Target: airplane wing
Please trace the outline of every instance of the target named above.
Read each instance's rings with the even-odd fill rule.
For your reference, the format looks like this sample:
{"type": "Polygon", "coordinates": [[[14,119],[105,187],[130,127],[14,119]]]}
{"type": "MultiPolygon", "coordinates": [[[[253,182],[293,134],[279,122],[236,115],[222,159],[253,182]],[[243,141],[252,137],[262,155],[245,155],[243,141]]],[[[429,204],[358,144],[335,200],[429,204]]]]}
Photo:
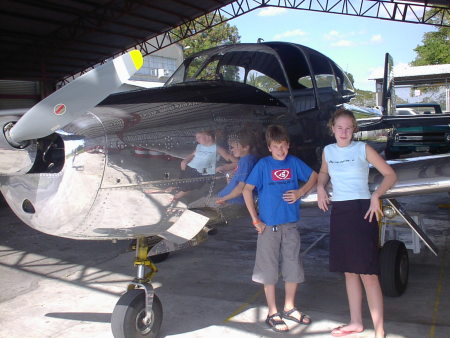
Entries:
{"type": "Polygon", "coordinates": [[[27,111],[14,126],[5,133],[9,143],[17,146],[23,141],[44,137],[65,126],[82,114],[95,106],[115,90],[138,70],[143,65],[143,59],[141,54],[138,50],[133,50],[81,76],[50,95],[27,111]]]}

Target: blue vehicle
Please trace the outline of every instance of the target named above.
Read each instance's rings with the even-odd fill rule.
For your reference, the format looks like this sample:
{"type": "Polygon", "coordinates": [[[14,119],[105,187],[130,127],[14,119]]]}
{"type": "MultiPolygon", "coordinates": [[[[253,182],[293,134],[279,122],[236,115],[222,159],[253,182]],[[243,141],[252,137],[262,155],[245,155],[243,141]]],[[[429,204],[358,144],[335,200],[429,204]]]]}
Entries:
{"type": "MultiPolygon", "coordinates": [[[[402,155],[416,152],[421,153],[429,153],[433,154],[446,153],[450,151],[450,124],[444,125],[417,126],[403,127],[399,127],[393,128],[389,134],[385,150],[385,155],[386,159],[395,159],[402,155]]],[[[442,114],[441,108],[439,104],[431,103],[421,103],[419,104],[400,104],[396,106],[396,114],[404,117],[413,118],[419,115],[442,114]]]]}

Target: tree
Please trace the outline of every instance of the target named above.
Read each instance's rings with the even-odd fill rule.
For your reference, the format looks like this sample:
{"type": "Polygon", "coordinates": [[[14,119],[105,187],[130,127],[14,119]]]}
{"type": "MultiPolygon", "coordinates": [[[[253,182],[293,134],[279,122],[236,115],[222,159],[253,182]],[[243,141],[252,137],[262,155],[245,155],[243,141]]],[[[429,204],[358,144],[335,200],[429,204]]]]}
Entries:
{"type": "Polygon", "coordinates": [[[352,74],[348,72],[345,72],[345,73],[349,79],[352,85],[354,85],[354,78],[352,74]]]}
{"type": "Polygon", "coordinates": [[[232,26],[226,22],[217,25],[207,30],[203,30],[205,26],[212,22],[213,24],[220,22],[220,19],[212,13],[210,13],[197,20],[195,27],[185,25],[180,26],[179,28],[175,30],[175,34],[181,36],[183,31],[190,30],[198,33],[178,42],[184,47],[184,57],[186,58],[200,51],[221,45],[227,44],[238,43],[240,42],[240,37],[236,26],[232,26]]]}
{"type": "MultiPolygon", "coordinates": [[[[418,45],[414,50],[417,54],[416,59],[410,63],[413,66],[433,65],[442,64],[446,64],[450,63],[450,27],[439,27],[437,31],[425,33],[422,40],[423,45],[418,45]]],[[[446,14],[443,19],[447,24],[450,19],[450,15],[446,14]]],[[[433,18],[433,12],[430,11],[426,14],[433,18]]]]}
{"type": "MultiPolygon", "coordinates": [[[[414,50],[417,55],[415,59],[411,63],[412,66],[422,66],[429,65],[450,64],[450,27],[439,27],[437,31],[425,33],[422,40],[423,45],[418,45],[414,50]]],[[[410,96],[415,96],[415,91],[420,90],[421,95],[426,95],[420,99],[425,102],[430,102],[445,103],[445,92],[439,87],[433,87],[429,85],[424,85],[422,86],[414,86],[410,91],[410,96]]],[[[430,20],[438,22],[434,17],[434,11],[428,11],[427,16],[433,18],[430,20]]],[[[447,12],[443,18],[444,22],[448,24],[450,17],[447,12]]]]}

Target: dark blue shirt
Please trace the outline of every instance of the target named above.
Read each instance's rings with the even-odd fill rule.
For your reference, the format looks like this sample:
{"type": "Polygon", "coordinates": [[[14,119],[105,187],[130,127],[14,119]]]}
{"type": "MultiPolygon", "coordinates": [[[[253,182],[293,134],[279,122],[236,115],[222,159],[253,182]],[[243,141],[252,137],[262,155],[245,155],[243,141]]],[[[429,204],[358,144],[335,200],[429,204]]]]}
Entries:
{"type": "MultiPolygon", "coordinates": [[[[249,154],[239,159],[236,170],[231,180],[225,188],[221,190],[218,194],[219,197],[223,197],[230,193],[240,182],[245,182],[247,178],[254,166],[258,159],[253,154],[249,154]]],[[[244,204],[244,200],[242,195],[227,201],[228,203],[235,204],[244,204]]]]}

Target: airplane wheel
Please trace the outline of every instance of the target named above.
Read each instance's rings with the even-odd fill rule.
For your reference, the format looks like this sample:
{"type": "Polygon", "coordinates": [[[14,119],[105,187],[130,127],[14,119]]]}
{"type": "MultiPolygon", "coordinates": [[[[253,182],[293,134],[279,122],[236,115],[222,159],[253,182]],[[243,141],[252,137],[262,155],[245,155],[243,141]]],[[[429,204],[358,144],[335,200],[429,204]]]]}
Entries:
{"type": "Polygon", "coordinates": [[[383,291],[384,295],[392,297],[400,296],[406,289],[408,283],[409,267],[409,262],[407,250],[403,242],[396,240],[386,241],[381,250],[380,257],[380,266],[381,270],[380,279],[381,287],[383,291]]]}
{"type": "Polygon", "coordinates": [[[151,315],[148,323],[144,323],[145,311],[145,292],[141,289],[136,289],[125,292],[125,294],[121,296],[116,305],[112,314],[111,321],[111,325],[113,336],[116,338],[135,338],[144,337],[153,338],[157,336],[161,326],[163,314],[162,305],[158,297],[154,295],[151,315]]]}

